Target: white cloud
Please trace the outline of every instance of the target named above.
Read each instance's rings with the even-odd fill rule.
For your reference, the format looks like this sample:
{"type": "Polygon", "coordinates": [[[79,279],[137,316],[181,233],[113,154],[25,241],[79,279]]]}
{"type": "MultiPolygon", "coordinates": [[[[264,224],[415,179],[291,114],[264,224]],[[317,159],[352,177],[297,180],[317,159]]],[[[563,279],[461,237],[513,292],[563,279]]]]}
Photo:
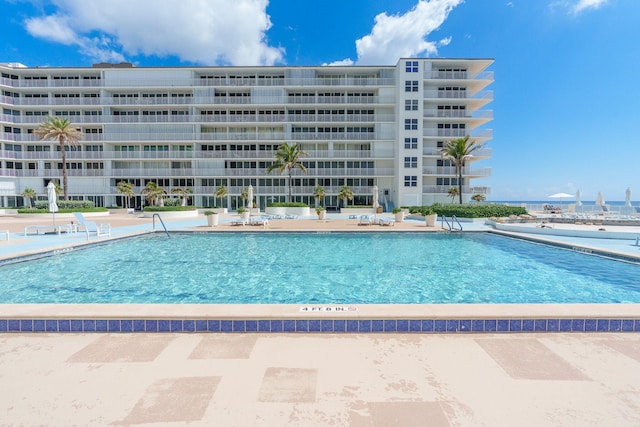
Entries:
{"type": "Polygon", "coordinates": [[[269,46],[265,34],[272,25],[266,11],[268,0],[182,0],[178,3],[174,0],[120,0],[100,1],[74,0],[52,0],[57,9],[56,13],[48,16],[28,19],[26,23],[27,30],[34,36],[69,45],[77,45],[82,53],[96,60],[122,60],[125,55],[156,55],[160,57],[174,55],[187,62],[202,64],[261,65],[272,65],[283,61],[283,49],[269,46]]]}
{"type": "Polygon", "coordinates": [[[590,9],[597,9],[608,2],[608,0],[578,0],[571,8],[572,13],[577,14],[583,11],[590,9]]]}
{"type": "Polygon", "coordinates": [[[395,64],[398,58],[437,54],[437,46],[444,46],[450,42],[450,38],[445,38],[439,43],[425,40],[428,35],[439,28],[446,19],[453,8],[460,4],[464,0],[420,0],[414,8],[402,15],[389,15],[382,13],[375,17],[375,24],[371,33],[356,41],[356,46],[358,58],[357,63],[361,65],[368,65],[375,64],[380,65],[395,64]]]}
{"type": "Polygon", "coordinates": [[[354,61],[349,58],[348,58],[341,60],[332,62],[327,64],[328,63],[324,63],[321,65],[326,66],[350,66],[354,64],[354,61]]]}

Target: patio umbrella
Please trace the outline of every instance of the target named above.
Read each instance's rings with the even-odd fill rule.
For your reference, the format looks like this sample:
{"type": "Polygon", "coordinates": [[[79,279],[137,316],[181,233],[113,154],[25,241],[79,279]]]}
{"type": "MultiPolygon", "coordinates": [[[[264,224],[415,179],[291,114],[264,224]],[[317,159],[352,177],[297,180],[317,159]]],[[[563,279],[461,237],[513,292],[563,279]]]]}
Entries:
{"type": "Polygon", "coordinates": [[[579,189],[576,192],[575,199],[576,197],[576,205],[578,206],[582,206],[581,197],[581,193],[579,189]]]}
{"type": "Polygon", "coordinates": [[[47,193],[49,210],[53,215],[53,224],[55,227],[55,214],[58,210],[58,208],[56,200],[57,199],[56,190],[55,184],[51,181],[50,181],[47,187],[47,193]]]}
{"type": "Polygon", "coordinates": [[[627,207],[631,207],[631,189],[629,188],[626,189],[625,206],[627,207]]]}
{"type": "Polygon", "coordinates": [[[549,196],[547,197],[554,199],[573,198],[574,196],[570,194],[566,193],[557,193],[549,196]]]}
{"type": "Polygon", "coordinates": [[[372,194],[373,206],[374,210],[377,210],[378,206],[379,208],[378,197],[378,188],[377,186],[373,186],[372,190],[372,194]]]}
{"type": "Polygon", "coordinates": [[[598,192],[597,194],[596,201],[597,202],[595,202],[597,206],[603,206],[605,203],[603,196],[601,192],[598,192]]]}
{"type": "Polygon", "coordinates": [[[248,190],[248,199],[247,201],[249,212],[253,206],[254,191],[252,185],[249,185],[248,190]]]}

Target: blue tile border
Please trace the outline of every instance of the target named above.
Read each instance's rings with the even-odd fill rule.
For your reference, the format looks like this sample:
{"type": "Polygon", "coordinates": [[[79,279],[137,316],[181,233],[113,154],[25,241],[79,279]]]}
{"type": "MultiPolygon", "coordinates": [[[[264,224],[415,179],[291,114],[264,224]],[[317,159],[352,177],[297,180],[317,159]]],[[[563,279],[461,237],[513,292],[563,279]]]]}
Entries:
{"type": "Polygon", "coordinates": [[[566,333],[589,332],[640,332],[640,319],[630,318],[605,318],[535,319],[528,318],[518,319],[336,319],[251,319],[244,320],[174,319],[19,319],[5,318],[0,320],[0,333],[19,333],[23,332],[40,333],[100,332],[109,333],[138,333],[142,332],[155,333],[165,332],[176,333],[211,332],[236,333],[446,333],[548,333],[555,332],[566,333]]]}

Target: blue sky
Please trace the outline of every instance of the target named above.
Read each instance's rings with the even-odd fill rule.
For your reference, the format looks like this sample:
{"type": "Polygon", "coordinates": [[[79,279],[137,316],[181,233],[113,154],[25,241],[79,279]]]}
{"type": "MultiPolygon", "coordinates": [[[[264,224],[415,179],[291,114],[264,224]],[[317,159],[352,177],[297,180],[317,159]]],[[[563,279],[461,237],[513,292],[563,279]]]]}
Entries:
{"type": "Polygon", "coordinates": [[[640,45],[640,0],[348,0],[300,1],[278,0],[95,0],[0,0],[0,62],[19,62],[29,66],[87,66],[100,61],[129,61],[141,66],[172,65],[256,65],[395,64],[399,57],[471,57],[494,58],[495,83],[487,89],[494,90],[494,102],[486,107],[494,111],[494,120],[485,127],[493,129],[493,158],[477,165],[492,167],[492,177],[473,183],[493,187],[489,200],[544,200],[552,193],[581,191],[583,200],[594,200],[600,190],[607,201],[624,200],[626,187],[634,189],[634,200],[640,200],[640,138],[633,126],[640,122],[640,45]]]}

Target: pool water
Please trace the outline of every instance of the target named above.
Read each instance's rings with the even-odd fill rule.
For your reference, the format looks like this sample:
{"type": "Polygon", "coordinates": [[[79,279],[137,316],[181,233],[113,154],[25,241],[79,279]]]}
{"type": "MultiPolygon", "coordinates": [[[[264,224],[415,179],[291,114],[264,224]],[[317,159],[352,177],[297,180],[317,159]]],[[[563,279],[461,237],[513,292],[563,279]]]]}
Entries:
{"type": "Polygon", "coordinates": [[[230,303],[285,304],[338,303],[342,304],[471,303],[640,303],[640,266],[485,233],[435,234],[413,233],[195,233],[167,236],[156,234],[118,241],[84,250],[77,250],[42,259],[0,266],[0,303],[230,303]]]}

